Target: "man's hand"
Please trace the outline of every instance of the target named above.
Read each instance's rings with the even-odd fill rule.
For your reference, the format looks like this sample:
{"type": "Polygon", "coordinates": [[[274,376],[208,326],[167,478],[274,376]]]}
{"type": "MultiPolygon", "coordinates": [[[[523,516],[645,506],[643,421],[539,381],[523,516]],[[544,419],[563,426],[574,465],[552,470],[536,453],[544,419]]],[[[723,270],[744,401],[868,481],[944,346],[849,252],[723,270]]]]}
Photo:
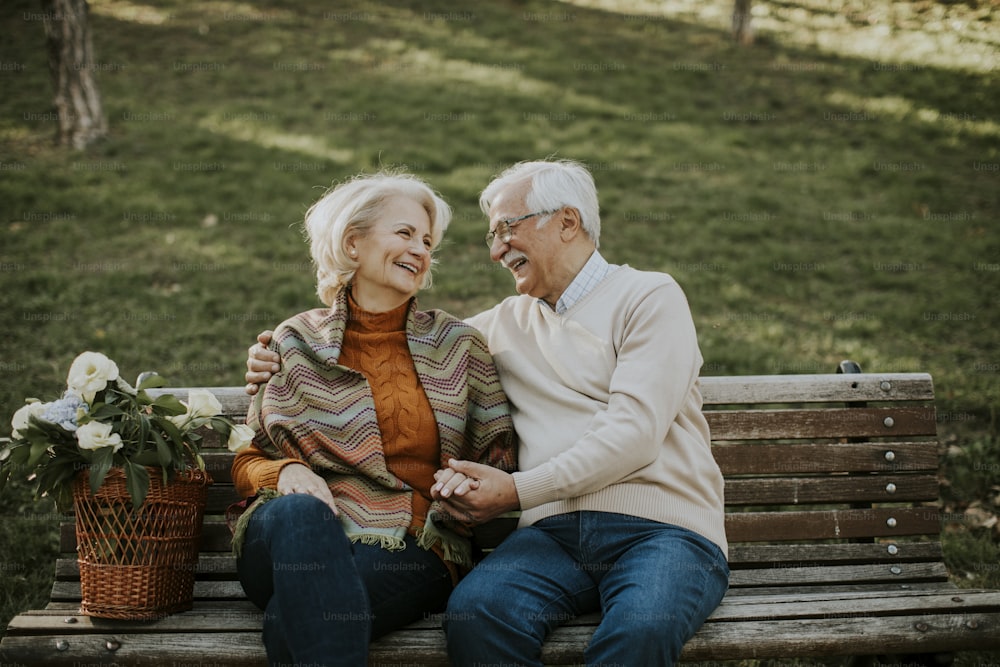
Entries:
{"type": "Polygon", "coordinates": [[[273,331],[266,330],[257,335],[257,343],[248,349],[247,370],[245,377],[247,384],[245,388],[246,393],[252,396],[258,392],[260,385],[266,383],[273,375],[280,370],[280,357],[277,353],[266,349],[273,335],[273,331]]]}
{"type": "Polygon", "coordinates": [[[509,511],[519,509],[519,500],[513,478],[510,474],[493,467],[468,461],[451,459],[449,463],[449,467],[435,474],[436,483],[431,489],[432,498],[439,500],[452,516],[476,523],[483,523],[509,511]]]}

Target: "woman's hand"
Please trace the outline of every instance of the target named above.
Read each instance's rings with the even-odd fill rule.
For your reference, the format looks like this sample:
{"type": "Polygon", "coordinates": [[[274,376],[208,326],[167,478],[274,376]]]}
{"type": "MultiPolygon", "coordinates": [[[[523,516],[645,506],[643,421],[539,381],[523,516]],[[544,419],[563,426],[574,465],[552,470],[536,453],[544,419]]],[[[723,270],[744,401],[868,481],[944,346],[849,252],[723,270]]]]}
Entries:
{"type": "Polygon", "coordinates": [[[257,335],[257,343],[248,348],[247,371],[245,378],[246,384],[245,392],[253,397],[259,390],[259,385],[266,383],[272,375],[280,370],[280,356],[275,352],[268,350],[267,346],[273,337],[273,331],[266,330],[257,335]]]}
{"type": "Polygon", "coordinates": [[[277,491],[283,495],[287,495],[299,493],[313,496],[319,499],[329,506],[335,516],[340,516],[335,501],[325,480],[304,464],[296,463],[283,467],[278,477],[277,491]]]}
{"type": "Polygon", "coordinates": [[[435,485],[431,489],[431,495],[433,499],[439,500],[443,500],[448,498],[454,494],[459,495],[463,495],[468,492],[479,488],[479,480],[467,476],[450,468],[446,468],[435,472],[434,477],[436,481],[435,485]]]}
{"type": "Polygon", "coordinates": [[[451,459],[447,469],[438,471],[435,475],[436,483],[431,489],[432,498],[440,501],[448,513],[455,517],[460,517],[473,523],[484,523],[506,512],[520,508],[520,503],[512,475],[496,468],[472,462],[451,459]]]}

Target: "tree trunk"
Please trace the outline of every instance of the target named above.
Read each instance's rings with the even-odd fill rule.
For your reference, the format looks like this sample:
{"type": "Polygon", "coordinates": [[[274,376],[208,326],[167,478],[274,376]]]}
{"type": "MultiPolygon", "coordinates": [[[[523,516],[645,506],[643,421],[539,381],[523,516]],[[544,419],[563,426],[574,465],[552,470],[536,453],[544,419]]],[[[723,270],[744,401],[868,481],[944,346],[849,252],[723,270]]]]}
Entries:
{"type": "Polygon", "coordinates": [[[753,43],[753,33],[751,23],[751,8],[752,0],[735,0],[732,18],[732,23],[733,37],[738,44],[745,45],[749,45],[753,43]]]}
{"type": "Polygon", "coordinates": [[[50,70],[55,88],[54,102],[59,119],[58,142],[62,145],[81,150],[107,134],[107,122],[104,116],[99,92],[94,76],[91,39],[88,23],[88,6],[86,0],[41,0],[50,70]]]}

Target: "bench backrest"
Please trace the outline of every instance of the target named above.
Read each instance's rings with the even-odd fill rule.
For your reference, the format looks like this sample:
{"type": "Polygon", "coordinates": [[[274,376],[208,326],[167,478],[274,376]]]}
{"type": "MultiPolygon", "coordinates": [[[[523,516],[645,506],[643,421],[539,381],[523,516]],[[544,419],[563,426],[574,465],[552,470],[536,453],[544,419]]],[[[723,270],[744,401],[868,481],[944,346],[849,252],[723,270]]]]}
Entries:
{"type": "Polygon", "coordinates": [[[938,508],[936,418],[931,377],[926,374],[834,374],[703,378],[704,408],[712,429],[713,451],[726,479],[727,533],[731,546],[732,587],[847,585],[890,579],[905,587],[924,581],[944,581],[947,577],[938,540],[941,524],[938,508]]]}
{"type": "MultiPolygon", "coordinates": [[[[727,532],[731,545],[732,588],[858,585],[873,581],[895,580],[904,588],[947,579],[938,538],[941,522],[938,507],[938,456],[932,382],[929,375],[898,373],[705,377],[701,381],[706,413],[712,432],[714,454],[726,478],[727,532]]],[[[229,471],[233,455],[209,434],[204,455],[212,479],[203,533],[200,580],[232,580],[235,576],[228,531],[222,516],[227,506],[236,499],[229,471]]],[[[246,415],[249,399],[241,387],[211,388],[228,414],[239,420],[246,415]]],[[[76,550],[72,522],[62,525],[61,550],[68,556],[76,550]]],[[[57,578],[72,581],[76,563],[67,556],[57,568],[57,578]]],[[[188,389],[165,389],[183,399],[188,389]]],[[[230,587],[222,587],[226,595],[239,595],[230,587]]]]}

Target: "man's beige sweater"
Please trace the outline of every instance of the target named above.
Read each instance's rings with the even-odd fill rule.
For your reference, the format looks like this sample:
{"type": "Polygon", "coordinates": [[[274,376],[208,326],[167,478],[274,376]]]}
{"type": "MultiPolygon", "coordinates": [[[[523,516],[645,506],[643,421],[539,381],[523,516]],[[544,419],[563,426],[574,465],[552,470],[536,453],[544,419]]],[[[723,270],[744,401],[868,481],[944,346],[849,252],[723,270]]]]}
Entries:
{"type": "Polygon", "coordinates": [[[485,334],[511,406],[515,429],[520,438],[519,471],[513,476],[522,509],[521,526],[552,515],[581,510],[615,512],[682,526],[706,537],[728,552],[724,526],[723,477],[710,451],[709,427],[703,415],[698,379],[702,359],[690,310],[681,288],[668,274],[638,271],[622,265],[561,316],[536,299],[525,295],[507,298],[497,306],[467,321],[485,334]]]}

